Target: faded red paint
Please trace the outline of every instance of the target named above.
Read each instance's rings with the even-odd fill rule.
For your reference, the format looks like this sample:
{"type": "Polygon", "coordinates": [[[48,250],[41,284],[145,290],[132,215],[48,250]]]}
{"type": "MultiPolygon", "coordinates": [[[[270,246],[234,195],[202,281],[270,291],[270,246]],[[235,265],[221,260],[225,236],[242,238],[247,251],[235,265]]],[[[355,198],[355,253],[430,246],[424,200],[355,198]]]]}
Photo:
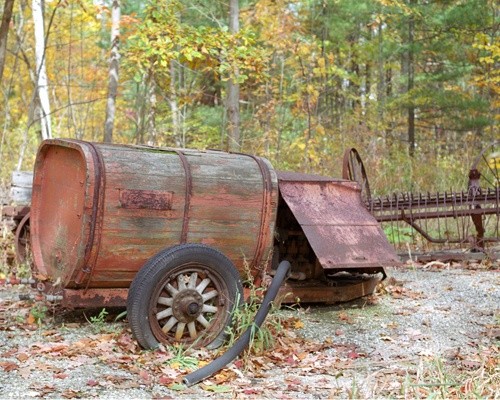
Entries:
{"type": "Polygon", "coordinates": [[[101,289],[76,290],[70,289],[65,289],[63,292],[63,299],[61,304],[63,307],[74,308],[86,308],[101,307],[105,305],[108,307],[121,307],[126,305],[128,289],[101,289]]]}
{"type": "Polygon", "coordinates": [[[119,195],[121,208],[130,209],[139,209],[162,210],[172,210],[172,202],[173,192],[156,191],[146,190],[122,190],[119,195]]]}
{"type": "MultiPolygon", "coordinates": [[[[276,172],[267,160],[254,156],[213,151],[199,151],[99,144],[73,140],[56,139],[43,142],[38,153],[35,169],[31,215],[34,263],[38,273],[48,277],[50,293],[64,298],[63,304],[70,306],[100,306],[121,305],[125,303],[127,289],[138,271],[152,256],[164,249],[182,243],[204,243],[218,249],[231,260],[243,276],[248,265],[254,273],[258,285],[265,272],[271,270],[277,260],[288,259],[292,264],[294,275],[306,280],[298,285],[290,283],[285,290],[296,287],[298,296],[310,301],[334,301],[335,291],[324,284],[332,273],[355,267],[360,273],[383,273],[382,265],[398,265],[397,257],[374,218],[368,213],[361,200],[359,187],[355,182],[314,175],[276,172]]],[[[348,296],[354,298],[365,294],[373,285],[361,282],[348,296]]]]}
{"type": "Polygon", "coordinates": [[[32,206],[33,244],[34,261],[38,271],[56,281],[64,288],[125,288],[129,286],[136,273],[148,259],[161,250],[183,242],[204,243],[208,241],[232,260],[236,267],[243,272],[246,262],[255,270],[268,259],[272,246],[274,225],[278,192],[276,175],[267,161],[251,156],[211,151],[206,152],[97,144],[79,141],[58,139],[43,142],[36,161],[32,206]]]}

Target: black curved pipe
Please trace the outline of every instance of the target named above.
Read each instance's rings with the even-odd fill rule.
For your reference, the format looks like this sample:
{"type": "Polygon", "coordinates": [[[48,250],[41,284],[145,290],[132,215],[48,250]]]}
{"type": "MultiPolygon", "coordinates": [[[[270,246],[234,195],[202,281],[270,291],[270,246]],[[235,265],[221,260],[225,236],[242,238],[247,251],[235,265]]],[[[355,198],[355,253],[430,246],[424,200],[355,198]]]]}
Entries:
{"type": "Polygon", "coordinates": [[[213,375],[232,361],[246,348],[250,340],[253,330],[260,327],[264,321],[270,309],[271,304],[277,294],[282,283],[287,277],[291,266],[288,261],[282,261],[279,265],[271,284],[265,295],[261,305],[255,317],[254,322],[238,339],[230,349],[209,364],[189,374],[184,377],[183,382],[189,387],[213,375]]]}

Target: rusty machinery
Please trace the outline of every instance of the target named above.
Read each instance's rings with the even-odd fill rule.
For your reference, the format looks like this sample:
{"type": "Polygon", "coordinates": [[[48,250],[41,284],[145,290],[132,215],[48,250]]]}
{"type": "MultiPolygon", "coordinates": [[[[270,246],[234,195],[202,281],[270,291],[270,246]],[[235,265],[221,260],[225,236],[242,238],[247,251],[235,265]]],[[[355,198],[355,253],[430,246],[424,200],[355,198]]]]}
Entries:
{"type": "Polygon", "coordinates": [[[343,178],[357,181],[362,189],[362,198],[367,208],[382,225],[388,238],[401,253],[412,251],[432,252],[430,258],[456,259],[467,258],[476,252],[485,253],[496,258],[496,245],[500,240],[500,199],[499,185],[500,163],[499,142],[494,142],[484,148],[474,161],[468,173],[468,185],[464,190],[432,193],[395,193],[391,195],[376,197],[372,195],[367,174],[359,153],[353,148],[345,152],[343,162],[343,178]]]}
{"type": "Polygon", "coordinates": [[[285,302],[332,302],[349,300],[371,293],[384,274],[384,266],[400,265],[400,261],[374,217],[364,207],[357,182],[322,176],[277,171],[266,159],[246,154],[105,144],[68,139],[51,139],[43,142],[39,149],[34,169],[33,192],[29,220],[35,282],[31,282],[45,300],[56,300],[66,307],[106,307],[126,305],[133,333],[143,347],[154,347],[160,342],[204,345],[219,343],[234,303],[248,294],[241,284],[242,279],[251,274],[257,287],[264,287],[283,259],[289,261],[292,268],[291,278],[281,290],[285,302]]]}
{"type": "Polygon", "coordinates": [[[292,263],[292,278],[281,289],[283,295],[291,294],[287,301],[326,302],[344,301],[371,293],[387,265],[399,265],[399,260],[378,223],[386,224],[398,234],[403,230],[397,223],[403,222],[432,242],[468,244],[477,249],[498,240],[498,177],[496,165],[482,169],[480,165],[487,153],[483,151],[471,170],[469,189],[461,193],[404,194],[375,199],[371,196],[367,175],[360,157],[355,148],[347,152],[344,161],[344,179],[276,171],[267,160],[250,155],[218,152],[101,144],[75,140],[53,139],[42,143],[36,160],[30,220],[31,245],[37,282],[30,281],[47,300],[56,300],[69,307],[107,307],[127,304],[132,330],[143,347],[153,347],[159,342],[208,343],[220,341],[232,303],[243,296],[240,278],[248,272],[253,275],[256,285],[263,285],[282,259],[292,263]],[[453,237],[448,219],[461,222],[453,237]],[[471,219],[476,233],[464,225],[471,219]],[[430,220],[441,229],[429,228],[430,220]],[[198,341],[202,334],[209,338],[198,341]]]}

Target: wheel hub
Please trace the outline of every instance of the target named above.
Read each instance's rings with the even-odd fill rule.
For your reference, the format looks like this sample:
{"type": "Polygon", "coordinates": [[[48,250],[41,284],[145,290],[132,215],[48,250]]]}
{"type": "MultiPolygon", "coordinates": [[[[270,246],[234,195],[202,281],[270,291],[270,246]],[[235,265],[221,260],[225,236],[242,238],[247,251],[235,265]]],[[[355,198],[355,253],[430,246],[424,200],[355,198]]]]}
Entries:
{"type": "Polygon", "coordinates": [[[203,299],[201,295],[195,290],[191,289],[185,289],[180,291],[174,296],[173,301],[172,308],[172,312],[175,317],[179,321],[186,323],[196,320],[196,319],[201,313],[203,305],[203,299]]]}

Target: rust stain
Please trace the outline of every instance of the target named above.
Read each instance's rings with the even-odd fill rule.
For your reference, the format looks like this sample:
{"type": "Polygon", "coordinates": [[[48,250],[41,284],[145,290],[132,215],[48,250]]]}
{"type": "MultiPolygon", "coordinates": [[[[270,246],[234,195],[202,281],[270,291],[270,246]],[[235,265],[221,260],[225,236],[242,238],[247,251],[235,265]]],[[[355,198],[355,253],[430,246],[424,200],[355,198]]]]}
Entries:
{"type": "Polygon", "coordinates": [[[355,268],[390,264],[394,265],[399,263],[397,256],[374,217],[368,211],[362,202],[359,189],[347,182],[304,175],[287,175],[279,174],[279,188],[282,196],[300,225],[317,258],[324,269],[348,268],[355,268]]]}
{"type": "Polygon", "coordinates": [[[119,199],[121,207],[127,209],[139,209],[162,210],[171,210],[172,206],[173,192],[144,190],[135,190],[125,189],[120,191],[119,199]]]}
{"type": "Polygon", "coordinates": [[[126,305],[128,289],[111,289],[102,288],[98,289],[87,289],[85,290],[63,289],[63,296],[62,305],[69,308],[90,307],[100,307],[104,305],[108,307],[122,307],[126,305]]]}

